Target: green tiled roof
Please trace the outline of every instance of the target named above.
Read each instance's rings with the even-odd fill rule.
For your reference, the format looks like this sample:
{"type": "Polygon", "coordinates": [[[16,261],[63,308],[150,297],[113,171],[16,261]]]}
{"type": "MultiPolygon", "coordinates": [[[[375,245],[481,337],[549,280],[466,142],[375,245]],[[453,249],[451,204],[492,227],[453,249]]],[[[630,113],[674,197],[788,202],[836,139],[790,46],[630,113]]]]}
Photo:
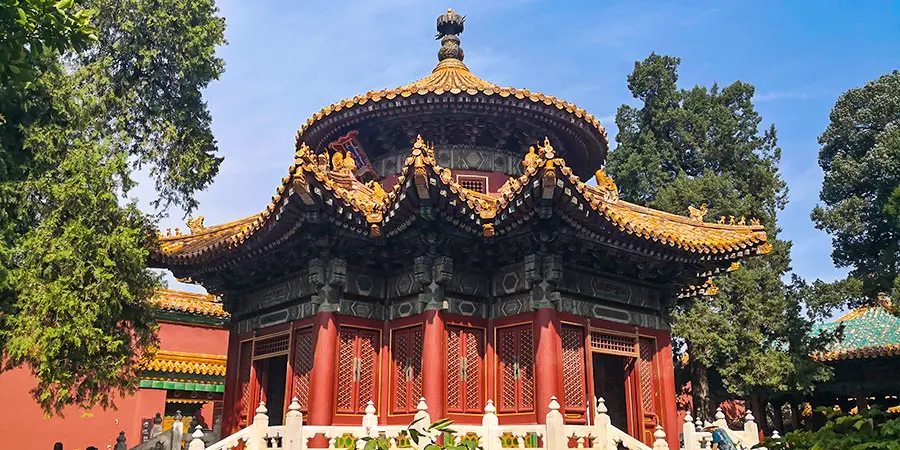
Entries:
{"type": "Polygon", "coordinates": [[[825,352],[818,353],[812,356],[821,361],[830,361],[844,359],[871,358],[889,356],[900,356],[900,317],[893,315],[882,305],[875,305],[856,309],[848,313],[832,322],[820,325],[815,329],[814,333],[834,330],[843,324],[844,328],[842,338],[825,352]]]}

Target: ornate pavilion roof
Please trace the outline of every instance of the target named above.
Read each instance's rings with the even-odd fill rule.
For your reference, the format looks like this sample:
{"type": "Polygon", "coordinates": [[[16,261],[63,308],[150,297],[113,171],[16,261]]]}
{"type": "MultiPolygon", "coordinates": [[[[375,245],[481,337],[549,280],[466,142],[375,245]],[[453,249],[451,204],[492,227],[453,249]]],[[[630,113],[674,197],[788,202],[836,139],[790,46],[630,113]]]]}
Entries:
{"type": "Polygon", "coordinates": [[[161,312],[199,316],[224,319],[231,316],[223,310],[221,302],[217,300],[216,296],[210,294],[198,293],[167,289],[164,289],[157,292],[153,299],[153,303],[158,306],[161,312]]]}
{"type": "Polygon", "coordinates": [[[812,332],[833,331],[843,325],[843,332],[840,340],[825,352],[814,354],[814,358],[820,361],[825,361],[900,356],[900,318],[889,311],[889,304],[880,302],[878,304],[862,307],[849,312],[831,322],[819,326],[812,332]]]}
{"type": "Polygon", "coordinates": [[[618,233],[637,237],[653,245],[676,248],[702,259],[717,259],[730,263],[740,257],[765,253],[771,250],[764,228],[755,221],[747,226],[743,217],[738,223],[707,223],[699,210],[689,217],[666,213],[620,200],[615,182],[600,169],[596,174],[597,186],[590,185],[580,179],[555,152],[549,141],[526,155],[523,161],[525,172],[521,177],[510,178],[499,190],[496,196],[481,194],[465,189],[455,182],[449,170],[438,165],[434,156],[434,149],[420,137],[416,142],[395,185],[385,192],[379,183],[361,183],[338,157],[330,161],[323,154],[317,155],[304,145],[297,151],[295,163],[268,207],[260,214],[188,235],[161,237],[154,259],[165,265],[198,264],[249,245],[256,239],[263,239],[281,218],[280,213],[289,202],[298,200],[304,204],[328,212],[336,224],[367,238],[381,239],[399,234],[415,219],[403,205],[413,197],[439,199],[449,222],[472,235],[488,238],[512,231],[535,213],[540,198],[553,200],[569,210],[574,223],[596,238],[602,233],[596,226],[604,225],[618,233]]]}
{"type": "Polygon", "coordinates": [[[283,242],[302,227],[304,211],[324,214],[333,225],[366,240],[386,240],[401,233],[421,217],[420,204],[434,205],[435,218],[474,238],[489,239],[514,233],[549,206],[561,213],[568,226],[574,227],[584,238],[627,252],[678,262],[704,262],[702,271],[692,278],[700,285],[687,287],[682,295],[713,294],[716,286],[702,281],[725,267],[735,268],[737,259],[771,251],[765,231],[758,221],[741,218],[708,223],[703,220],[706,208],[692,209],[690,217],[666,213],[620,200],[615,182],[601,170],[596,171],[596,186],[583,180],[604,162],[608,145],[606,131],[594,116],[572,104],[544,94],[498,86],[473,75],[464,63],[459,38],[465,18],[451,11],[438,18],[439,62],[430,75],[402,87],[371,92],[332,104],[311,116],[297,134],[295,160],[271,201],[261,213],[221,225],[203,228],[201,218],[189,222],[191,234],[160,235],[160,245],[151,253],[154,265],[171,268],[199,267],[202,272],[230,261],[262,254],[283,242]],[[392,187],[372,181],[363,183],[350,156],[328,154],[328,142],[346,133],[348,128],[393,117],[404,120],[429,115],[442,117],[455,114],[484,121],[503,115],[518,123],[541,124],[531,131],[546,129],[552,137],[523,155],[523,175],[511,177],[495,194],[480,194],[457,184],[449,169],[437,164],[434,146],[420,137],[413,144],[392,187]]]}

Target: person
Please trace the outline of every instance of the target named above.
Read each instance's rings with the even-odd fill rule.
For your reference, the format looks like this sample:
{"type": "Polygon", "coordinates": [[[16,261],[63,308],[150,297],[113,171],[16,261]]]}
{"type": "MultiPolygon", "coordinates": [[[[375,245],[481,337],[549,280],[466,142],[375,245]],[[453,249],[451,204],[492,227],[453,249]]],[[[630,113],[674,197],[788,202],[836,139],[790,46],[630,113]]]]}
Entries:
{"type": "Polygon", "coordinates": [[[715,425],[711,424],[708,424],[703,430],[712,434],[712,450],[738,450],[738,447],[735,445],[726,431],[715,425]]]}
{"type": "Polygon", "coordinates": [[[63,450],[63,444],[60,442],[56,442],[54,445],[53,450],[63,450]]]}

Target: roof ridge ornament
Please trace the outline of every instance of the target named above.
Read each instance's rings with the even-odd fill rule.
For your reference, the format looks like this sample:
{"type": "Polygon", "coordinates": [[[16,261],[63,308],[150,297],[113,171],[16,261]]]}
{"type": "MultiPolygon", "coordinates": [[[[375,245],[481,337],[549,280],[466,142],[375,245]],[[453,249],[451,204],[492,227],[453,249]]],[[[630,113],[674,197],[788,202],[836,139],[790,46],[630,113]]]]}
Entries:
{"type": "Polygon", "coordinates": [[[461,61],[464,59],[464,53],[460,45],[460,40],[458,36],[464,31],[464,25],[466,17],[455,13],[454,9],[448,9],[447,13],[440,15],[437,19],[437,30],[436,39],[440,39],[442,45],[438,52],[438,57],[439,61],[443,61],[447,59],[455,59],[461,61]]]}

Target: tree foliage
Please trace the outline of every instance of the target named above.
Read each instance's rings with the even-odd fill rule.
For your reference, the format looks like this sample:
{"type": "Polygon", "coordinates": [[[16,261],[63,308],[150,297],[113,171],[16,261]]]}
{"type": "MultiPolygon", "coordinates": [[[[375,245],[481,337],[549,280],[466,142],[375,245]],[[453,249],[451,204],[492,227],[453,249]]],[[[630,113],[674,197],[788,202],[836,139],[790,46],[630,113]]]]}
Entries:
{"type": "Polygon", "coordinates": [[[0,0],[0,82],[26,79],[33,75],[31,70],[34,58],[43,54],[45,50],[61,52],[72,50],[83,50],[96,40],[95,29],[89,24],[93,12],[76,5],[74,0],[0,0]]]}
{"type": "Polygon", "coordinates": [[[156,342],[151,297],[162,281],[146,268],[148,251],[155,243],[154,216],[143,213],[126,197],[134,185],[132,173],[145,167],[156,181],[159,206],[174,204],[189,210],[195,206],[194,193],[209,184],[220,164],[209,125],[209,115],[200,91],[222,72],[223,62],[214,56],[215,46],[224,43],[224,24],[211,0],[95,0],[83,5],[98,12],[92,22],[100,37],[78,53],[59,53],[48,47],[30,59],[32,77],[0,86],[0,114],[7,119],[0,127],[0,341],[3,369],[25,366],[39,379],[33,393],[47,413],[60,413],[65,405],[110,406],[116,395],[137,388],[136,369],[141,358],[151,355],[156,342]]]}
{"type": "Polygon", "coordinates": [[[673,333],[686,342],[696,414],[707,418],[710,408],[708,370],[714,368],[729,392],[736,396],[805,387],[809,381],[801,373],[817,377],[821,375],[818,370],[798,371],[798,363],[805,363],[809,343],[801,334],[812,325],[800,315],[803,286],[799,280],[794,288],[785,285],[781,279],[789,270],[790,243],[778,239],[777,215],[787,203],[787,188],[777,169],[781,154],[774,125],[760,131],[761,118],[752,104],[754,86],[739,81],[726,86],[677,88],[679,58],[652,54],[646,60],[635,63],[634,71],[628,76],[628,86],[634,97],[643,103],[640,107],[622,105],[617,112],[618,146],[611,154],[607,168],[619,186],[622,198],[676,214],[686,214],[690,205],[708,204],[708,216],[760,218],[775,249],[771,254],[746,261],[741,269],[717,280],[721,290],[717,296],[695,298],[677,305],[673,314],[673,333]]]}
{"type": "Polygon", "coordinates": [[[833,262],[840,267],[851,267],[850,276],[858,281],[859,292],[855,304],[875,299],[879,293],[892,293],[893,298],[900,298],[900,71],[894,71],[866,84],[862,87],[849,90],[840,96],[830,114],[830,123],[819,139],[820,144],[819,163],[825,174],[820,199],[824,205],[815,207],[811,216],[817,227],[833,236],[833,262]]]}

